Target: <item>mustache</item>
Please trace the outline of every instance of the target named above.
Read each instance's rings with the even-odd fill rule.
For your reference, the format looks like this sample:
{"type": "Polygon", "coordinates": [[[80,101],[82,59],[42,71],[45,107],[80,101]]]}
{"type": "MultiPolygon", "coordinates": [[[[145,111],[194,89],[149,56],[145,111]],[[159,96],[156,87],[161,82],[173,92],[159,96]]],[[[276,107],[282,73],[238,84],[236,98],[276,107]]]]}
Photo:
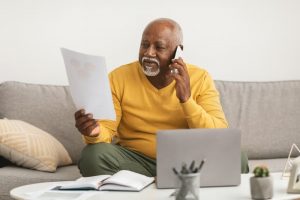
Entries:
{"type": "Polygon", "coordinates": [[[160,65],[159,60],[155,58],[148,57],[144,56],[143,58],[142,56],[142,64],[144,61],[153,62],[154,62],[158,65],[160,65]]]}

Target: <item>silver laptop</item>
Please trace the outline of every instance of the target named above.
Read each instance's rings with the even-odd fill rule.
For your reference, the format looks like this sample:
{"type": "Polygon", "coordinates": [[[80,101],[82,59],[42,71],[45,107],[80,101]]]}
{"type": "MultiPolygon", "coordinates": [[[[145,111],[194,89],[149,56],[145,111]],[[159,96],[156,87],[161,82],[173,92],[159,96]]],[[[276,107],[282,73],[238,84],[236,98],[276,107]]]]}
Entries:
{"type": "Polygon", "coordinates": [[[207,159],[201,171],[200,180],[200,187],[219,186],[232,186],[239,185],[241,180],[241,135],[239,129],[178,129],[174,130],[163,130],[157,132],[157,188],[175,188],[178,182],[172,168],[174,167],[180,171],[183,161],[189,165],[194,159],[198,166],[202,160],[207,159]]]}

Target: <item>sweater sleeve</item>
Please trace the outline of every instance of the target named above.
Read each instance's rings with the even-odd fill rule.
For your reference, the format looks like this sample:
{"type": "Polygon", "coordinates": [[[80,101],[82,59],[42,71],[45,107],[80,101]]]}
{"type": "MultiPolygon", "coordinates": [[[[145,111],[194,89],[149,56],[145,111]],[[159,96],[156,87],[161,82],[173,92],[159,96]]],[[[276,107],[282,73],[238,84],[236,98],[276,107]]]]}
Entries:
{"type": "Polygon", "coordinates": [[[117,128],[120,122],[121,117],[121,113],[122,113],[117,91],[116,86],[114,83],[111,73],[110,76],[110,83],[112,94],[113,101],[114,107],[116,114],[116,121],[108,120],[99,120],[98,123],[100,127],[100,132],[98,136],[96,137],[83,136],[84,142],[88,144],[93,144],[103,142],[107,143],[111,143],[115,136],[117,136],[117,128]]]}
{"type": "Polygon", "coordinates": [[[219,98],[219,94],[210,75],[206,72],[202,79],[202,87],[195,92],[197,94],[193,97],[190,97],[186,102],[181,104],[186,119],[188,124],[189,128],[227,128],[228,126],[219,98]]]}

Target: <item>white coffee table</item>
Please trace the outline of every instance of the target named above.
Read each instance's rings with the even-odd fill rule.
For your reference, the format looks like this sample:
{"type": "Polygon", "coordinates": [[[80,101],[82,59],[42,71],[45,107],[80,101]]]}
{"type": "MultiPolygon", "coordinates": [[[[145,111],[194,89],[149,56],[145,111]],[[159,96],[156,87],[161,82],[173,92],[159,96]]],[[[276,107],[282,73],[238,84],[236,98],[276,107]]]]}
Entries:
{"type": "MultiPolygon", "coordinates": [[[[11,190],[10,195],[15,199],[24,200],[28,200],[35,199],[39,195],[44,194],[37,199],[44,200],[70,200],[100,200],[118,200],[122,199],[141,200],[157,200],[174,199],[174,197],[170,197],[170,194],[175,190],[171,189],[156,189],[155,185],[153,184],[148,187],[140,192],[122,192],[100,191],[48,191],[53,187],[64,184],[69,182],[48,182],[44,183],[40,183],[22,186],[11,190]]],[[[225,199],[236,200],[251,199],[250,192],[249,179],[252,174],[243,174],[242,177],[241,185],[236,187],[220,187],[204,188],[200,188],[200,200],[214,200],[225,199]]],[[[287,178],[281,180],[281,173],[272,173],[274,180],[274,200],[293,199],[300,199],[300,194],[287,194],[286,191],[288,182],[287,178]]]]}

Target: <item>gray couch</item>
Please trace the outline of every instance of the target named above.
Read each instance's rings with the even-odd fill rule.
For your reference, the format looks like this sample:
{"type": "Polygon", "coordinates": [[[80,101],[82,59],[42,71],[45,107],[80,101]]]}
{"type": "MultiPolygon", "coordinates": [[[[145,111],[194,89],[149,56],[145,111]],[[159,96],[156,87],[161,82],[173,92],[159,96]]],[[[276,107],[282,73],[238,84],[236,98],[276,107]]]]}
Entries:
{"type": "MultiPolygon", "coordinates": [[[[285,161],[292,143],[300,144],[300,81],[262,82],[238,82],[216,81],[216,85],[221,95],[221,101],[227,118],[231,127],[235,127],[242,130],[242,147],[248,154],[250,161],[250,170],[257,164],[267,164],[272,171],[281,171],[284,167],[285,161]]],[[[75,110],[67,87],[21,83],[19,82],[5,82],[0,84],[0,115],[9,119],[17,119],[25,121],[34,125],[50,133],[62,143],[70,154],[74,165],[59,168],[55,173],[49,173],[32,170],[14,166],[7,166],[0,168],[0,200],[10,199],[9,192],[12,188],[27,184],[39,182],[66,180],[77,179],[80,175],[76,165],[81,151],[84,145],[79,132],[75,129],[73,117],[75,110]]]]}

